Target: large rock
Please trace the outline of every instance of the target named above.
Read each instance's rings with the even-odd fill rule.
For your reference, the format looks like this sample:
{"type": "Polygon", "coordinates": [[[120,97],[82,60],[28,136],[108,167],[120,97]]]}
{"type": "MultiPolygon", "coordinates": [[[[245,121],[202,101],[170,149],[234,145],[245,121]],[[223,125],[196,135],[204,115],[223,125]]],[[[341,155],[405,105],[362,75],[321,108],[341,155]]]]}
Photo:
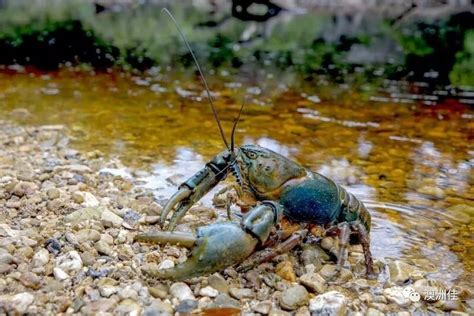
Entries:
{"type": "Polygon", "coordinates": [[[283,292],[280,299],[280,304],[282,308],[289,310],[294,310],[308,303],[308,293],[304,286],[299,285],[291,287],[284,291],[283,292]]]}
{"type": "Polygon", "coordinates": [[[337,291],[331,291],[317,296],[310,300],[309,307],[312,314],[321,315],[342,316],[346,315],[347,311],[347,300],[345,296],[341,293],[337,291]]]}

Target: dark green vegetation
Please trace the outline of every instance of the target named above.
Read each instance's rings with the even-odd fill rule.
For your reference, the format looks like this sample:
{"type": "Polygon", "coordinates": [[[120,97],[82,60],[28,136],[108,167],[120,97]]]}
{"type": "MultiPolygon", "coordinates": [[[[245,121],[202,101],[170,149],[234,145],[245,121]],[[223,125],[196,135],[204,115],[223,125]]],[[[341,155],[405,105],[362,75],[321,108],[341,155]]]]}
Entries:
{"type": "MultiPolygon", "coordinates": [[[[239,20],[230,16],[230,12],[217,12],[211,15],[206,9],[189,6],[170,8],[190,39],[202,62],[213,68],[237,69],[247,66],[267,67],[295,71],[309,78],[314,75],[324,74],[337,81],[345,81],[348,74],[361,74],[365,78],[382,78],[431,81],[435,83],[462,86],[474,86],[474,32],[469,22],[474,19],[473,14],[467,12],[449,16],[420,20],[410,19],[397,22],[368,13],[360,20],[341,15],[318,14],[314,12],[298,15],[292,15],[283,12],[264,23],[256,23],[253,33],[251,22],[239,20]]],[[[165,16],[160,13],[161,6],[125,5],[107,8],[80,1],[61,1],[49,6],[47,1],[34,5],[28,1],[7,1],[0,9],[0,64],[13,64],[30,65],[47,70],[54,69],[66,63],[88,65],[100,70],[115,66],[142,70],[158,65],[182,64],[191,66],[190,56],[180,41],[175,30],[165,16]]]]}

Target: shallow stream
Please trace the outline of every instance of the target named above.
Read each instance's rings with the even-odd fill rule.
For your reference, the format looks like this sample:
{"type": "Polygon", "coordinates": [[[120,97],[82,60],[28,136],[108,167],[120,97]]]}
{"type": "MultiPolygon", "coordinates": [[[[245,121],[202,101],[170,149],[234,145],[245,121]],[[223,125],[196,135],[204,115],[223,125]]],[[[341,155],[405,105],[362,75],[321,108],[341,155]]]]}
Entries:
{"type": "MultiPolygon", "coordinates": [[[[462,91],[448,98],[446,90],[427,89],[423,84],[385,81],[380,83],[380,88],[368,85],[351,86],[331,84],[322,78],[312,82],[296,82],[291,76],[251,71],[241,78],[253,78],[251,82],[224,72],[210,76],[210,83],[224,128],[228,133],[245,94],[246,106],[237,130],[237,144],[256,143],[274,150],[332,178],[346,187],[367,203],[373,216],[372,247],[375,258],[403,258],[430,271],[447,284],[473,284],[474,252],[473,225],[474,209],[474,110],[471,105],[474,92],[462,91]]],[[[146,74],[134,75],[119,73],[92,73],[67,69],[57,72],[42,73],[19,70],[3,70],[0,74],[0,116],[28,125],[62,124],[68,127],[71,141],[76,149],[87,151],[99,150],[111,158],[117,157],[128,167],[124,170],[111,170],[135,178],[143,185],[153,189],[158,199],[166,199],[180,182],[201,168],[205,162],[224,148],[199,80],[191,75],[167,70],[153,69],[146,74]]]]}

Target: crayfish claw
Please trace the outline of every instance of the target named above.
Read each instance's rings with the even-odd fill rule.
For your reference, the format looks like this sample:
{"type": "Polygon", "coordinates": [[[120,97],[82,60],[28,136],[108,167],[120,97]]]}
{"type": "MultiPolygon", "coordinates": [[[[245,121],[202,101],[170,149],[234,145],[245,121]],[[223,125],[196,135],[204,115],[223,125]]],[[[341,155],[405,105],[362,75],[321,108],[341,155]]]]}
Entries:
{"type": "Polygon", "coordinates": [[[179,203],[183,201],[188,198],[191,195],[192,191],[186,187],[182,187],[169,199],[162,211],[160,217],[160,221],[162,228],[168,215],[173,208],[179,203]]]}
{"type": "MultiPolygon", "coordinates": [[[[190,256],[186,261],[168,269],[158,269],[157,265],[149,264],[142,266],[143,273],[162,279],[180,280],[184,280],[218,271],[230,266],[244,261],[255,249],[259,241],[250,234],[246,232],[237,224],[227,222],[223,222],[202,227],[198,229],[196,239],[190,256]]],[[[161,232],[160,242],[164,242],[164,240],[173,240],[180,239],[183,235],[182,233],[166,232],[161,232]]]]}
{"type": "Polygon", "coordinates": [[[186,213],[191,207],[193,205],[190,203],[186,203],[188,204],[183,204],[178,207],[178,208],[173,214],[167,227],[166,226],[166,230],[173,231],[176,227],[176,226],[179,221],[186,213]]]}

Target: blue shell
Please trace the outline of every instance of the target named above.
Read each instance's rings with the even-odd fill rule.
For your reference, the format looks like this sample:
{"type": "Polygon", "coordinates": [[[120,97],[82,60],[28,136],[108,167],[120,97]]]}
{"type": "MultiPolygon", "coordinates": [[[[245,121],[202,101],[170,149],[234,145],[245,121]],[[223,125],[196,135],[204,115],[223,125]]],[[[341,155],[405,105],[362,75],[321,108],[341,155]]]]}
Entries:
{"type": "Polygon", "coordinates": [[[304,222],[320,224],[327,224],[338,218],[341,211],[342,202],[339,197],[338,190],[334,182],[319,174],[313,173],[314,176],[298,184],[290,186],[283,190],[280,201],[284,208],[284,215],[290,219],[299,222],[304,222]]]}

